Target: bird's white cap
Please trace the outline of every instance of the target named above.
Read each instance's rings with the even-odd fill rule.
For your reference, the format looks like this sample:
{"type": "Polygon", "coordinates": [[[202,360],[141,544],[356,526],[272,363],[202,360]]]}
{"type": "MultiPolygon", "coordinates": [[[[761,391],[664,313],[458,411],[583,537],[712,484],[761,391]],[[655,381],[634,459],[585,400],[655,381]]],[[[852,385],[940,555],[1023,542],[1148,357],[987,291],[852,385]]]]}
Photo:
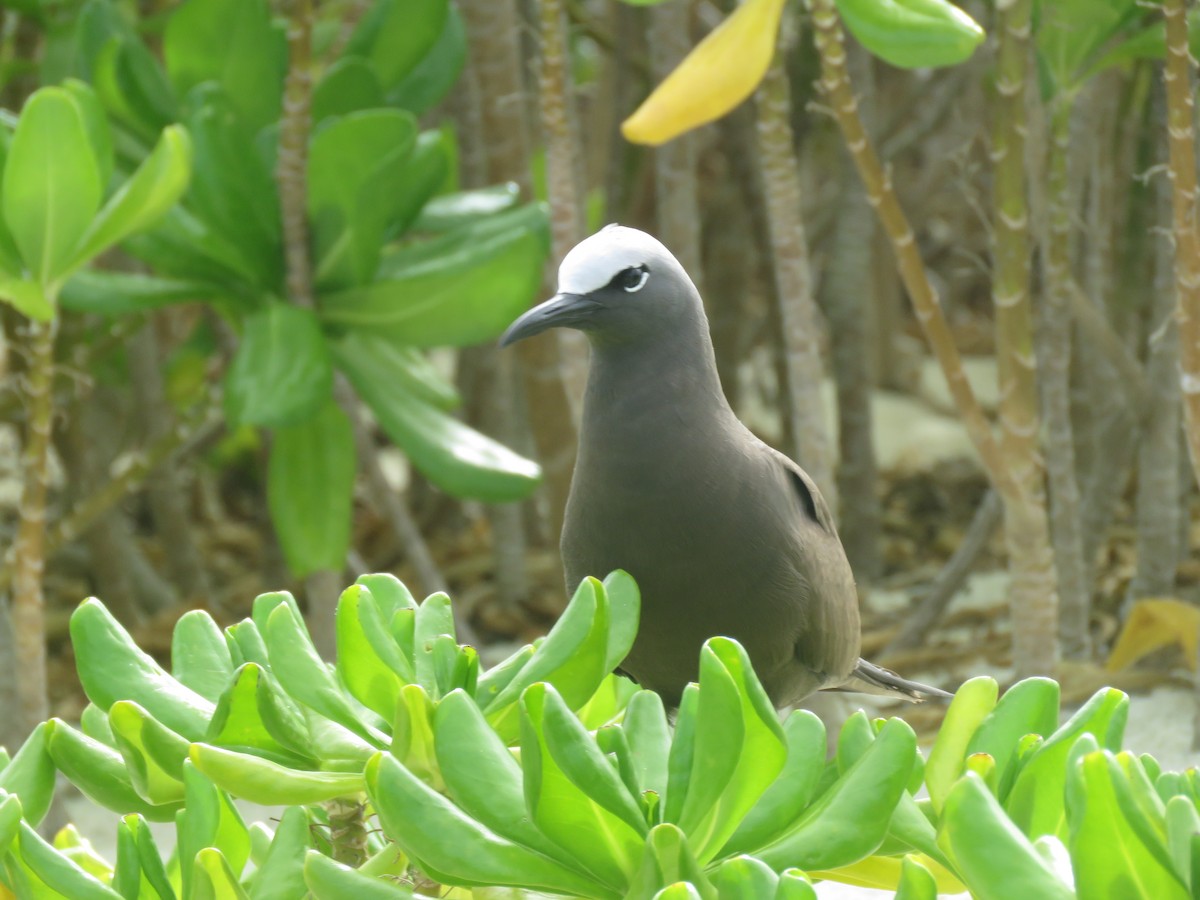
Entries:
{"type": "Polygon", "coordinates": [[[649,266],[654,260],[673,259],[668,249],[653,236],[636,229],[615,224],[611,224],[577,244],[564,258],[558,273],[558,292],[585,295],[607,286],[615,275],[625,269],[644,265],[649,266]]]}

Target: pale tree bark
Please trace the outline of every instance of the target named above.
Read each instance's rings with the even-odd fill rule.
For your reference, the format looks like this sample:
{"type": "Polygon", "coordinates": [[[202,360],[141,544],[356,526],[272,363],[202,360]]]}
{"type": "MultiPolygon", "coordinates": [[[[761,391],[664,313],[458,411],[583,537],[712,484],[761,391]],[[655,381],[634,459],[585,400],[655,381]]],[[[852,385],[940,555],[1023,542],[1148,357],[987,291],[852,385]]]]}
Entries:
{"type": "MultiPolygon", "coordinates": [[[[526,199],[533,198],[530,173],[531,127],[526,106],[527,88],[523,76],[522,28],[516,0],[466,0],[460,8],[466,22],[471,62],[477,74],[481,95],[483,133],[488,150],[487,173],[488,182],[515,181],[526,199]]],[[[557,333],[551,331],[518,343],[517,356],[528,403],[530,425],[543,473],[551,533],[557,543],[574,463],[577,432],[557,333]]],[[[553,291],[558,261],[552,260],[543,288],[553,291]]]]}
{"type": "MultiPolygon", "coordinates": [[[[791,124],[791,99],[784,62],[786,38],[781,38],[781,45],[756,95],[758,147],[771,240],[773,273],[783,334],[789,417],[799,462],[813,479],[835,513],[839,507],[830,441],[827,433],[821,391],[823,372],[819,342],[819,321],[809,263],[807,241],[801,216],[801,190],[791,124]]],[[[781,27],[781,36],[789,30],[781,27]]]]}
{"type": "MultiPolygon", "coordinates": [[[[810,0],[821,64],[821,87],[851,153],[869,198],[891,243],[901,278],[912,302],[918,320],[946,378],[953,401],[993,485],[1004,501],[1013,580],[1011,591],[1014,666],[1018,676],[1053,673],[1057,666],[1057,602],[1045,515],[1041,507],[1012,470],[967,379],[952,333],[923,264],[913,231],[857,113],[857,103],[846,69],[844,38],[833,0],[810,0]]],[[[1020,61],[1011,72],[1001,64],[1002,96],[1023,96],[1031,0],[1018,0],[1000,8],[1002,58],[1005,41],[1014,41],[1008,52],[1020,61]]],[[[1027,228],[1027,212],[1005,212],[1000,218],[1009,220],[1023,234],[1027,228]]],[[[1028,340],[1016,349],[1032,364],[1032,341],[1028,340]]],[[[1011,306],[1014,291],[1002,295],[1011,306]]],[[[1015,165],[1024,165],[1018,152],[1015,165]]],[[[1036,432],[1024,438],[1034,441],[1036,432]]]]}
{"type": "Polygon", "coordinates": [[[1071,195],[1069,177],[1071,101],[1061,97],[1053,101],[1046,180],[1047,231],[1043,239],[1044,299],[1040,313],[1040,332],[1037,344],[1043,414],[1045,421],[1043,443],[1050,493],[1050,524],[1058,582],[1060,616],[1059,631],[1063,656],[1080,660],[1090,658],[1090,593],[1084,559],[1070,394],[1072,273],[1071,268],[1071,195]]]}
{"type": "MultiPolygon", "coordinates": [[[[1181,479],[1179,352],[1178,331],[1174,316],[1175,306],[1170,242],[1159,235],[1155,245],[1155,283],[1146,326],[1146,378],[1150,392],[1142,438],[1138,446],[1136,512],[1136,571],[1128,591],[1131,600],[1169,596],[1175,591],[1177,567],[1180,561],[1180,531],[1181,509],[1178,501],[1181,479]]],[[[1169,201],[1166,179],[1158,178],[1158,208],[1165,214],[1169,201]]]]}
{"type": "Polygon", "coordinates": [[[23,737],[48,716],[44,599],[42,585],[45,557],[46,506],[48,489],[50,440],[53,421],[52,383],[54,363],[54,345],[58,322],[54,320],[48,322],[28,322],[28,366],[24,376],[27,423],[22,459],[22,485],[17,533],[13,547],[13,590],[10,609],[16,662],[19,732],[23,737]]]}

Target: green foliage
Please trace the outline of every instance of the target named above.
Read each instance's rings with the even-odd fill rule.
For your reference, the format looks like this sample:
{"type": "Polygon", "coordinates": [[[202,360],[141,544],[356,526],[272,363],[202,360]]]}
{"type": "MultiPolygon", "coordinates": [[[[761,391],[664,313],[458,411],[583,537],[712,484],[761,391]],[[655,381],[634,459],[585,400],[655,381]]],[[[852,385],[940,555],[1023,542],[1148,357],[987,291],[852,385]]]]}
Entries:
{"type": "Polygon", "coordinates": [[[34,95],[10,141],[0,134],[0,160],[6,169],[0,200],[0,295],[33,317],[48,318],[60,293],[67,308],[115,317],[181,302],[208,302],[241,338],[224,382],[225,412],[232,423],[271,429],[270,510],[288,565],[296,575],[341,565],[348,547],[355,459],[346,422],[329,413],[336,369],[344,372],[390,435],[434,484],[452,494],[500,502],[526,497],[540,480],[538,467],[446,414],[459,398],[418,351],[439,346],[464,346],[493,338],[535,298],[548,248],[548,218],[541,204],[518,207],[510,190],[453,194],[456,148],[449,132],[419,129],[417,118],[450,90],[466,58],[464,26],[446,0],[375,0],[336,60],[330,58],[315,90],[306,172],[308,222],[315,306],[303,309],[288,294],[276,172],[287,50],[284,32],[266,0],[186,0],[163,17],[161,66],[114,0],[88,0],[59,40],[58,65],[74,78],[34,95]],[[77,271],[92,257],[117,243],[149,265],[151,273],[77,271]],[[113,168],[136,171],[115,191],[108,190],[113,168]],[[429,217],[422,211],[441,195],[429,217]]]}
{"type": "Polygon", "coordinates": [[[141,651],[98,601],[85,601],[72,616],[71,630],[82,681],[91,701],[79,731],[56,719],[42,725],[0,773],[0,882],[21,897],[228,898],[414,897],[402,880],[411,867],[446,885],[503,887],[595,898],[813,898],[812,881],[827,878],[891,889],[908,900],[967,889],[978,898],[1200,897],[1200,793],[1194,773],[1162,772],[1154,760],[1120,751],[1128,698],[1104,689],[1059,726],[1057,685],[1046,679],[1024,680],[1000,697],[992,679],[976,678],[959,689],[925,765],[905,722],[851,716],[828,760],[824,727],[813,714],[798,710],[779,722],[738,643],[713,637],[702,650],[699,681],[685,692],[673,726],[657,696],[609,673],[632,644],[638,613],[637,587],[621,572],[584,581],[552,633],[482,674],[474,649],[457,644],[449,600],[438,593],[419,603],[390,575],[366,575],[343,593],[336,615],[338,662],[321,662],[290,594],[257,597],[250,617],[222,631],[204,612],[190,612],[176,626],[171,675],[141,651]],[[120,814],[115,864],[103,860],[70,828],[49,845],[32,830],[48,804],[57,771],[99,804],[120,814]],[[367,834],[367,861],[357,871],[332,860],[324,801],[362,802],[383,830],[367,834]],[[275,830],[242,822],[234,798],[287,807],[275,830]],[[164,861],[145,821],[175,821],[176,851],[164,861]]]}
{"type": "Polygon", "coordinates": [[[896,66],[903,68],[926,68],[956,65],[970,58],[985,36],[982,28],[967,14],[947,0],[836,0],[837,7],[847,28],[871,53],[896,66]]]}

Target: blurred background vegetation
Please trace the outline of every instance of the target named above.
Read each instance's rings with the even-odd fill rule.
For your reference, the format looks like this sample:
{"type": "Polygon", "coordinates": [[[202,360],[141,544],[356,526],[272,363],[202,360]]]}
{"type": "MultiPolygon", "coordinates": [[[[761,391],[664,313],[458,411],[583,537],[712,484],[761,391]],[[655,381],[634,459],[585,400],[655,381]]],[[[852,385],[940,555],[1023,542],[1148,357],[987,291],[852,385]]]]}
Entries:
{"type": "MultiPolygon", "coordinates": [[[[147,647],[166,653],[173,621],[197,606],[230,623],[264,590],[291,587],[303,601],[314,638],[329,653],[337,590],[363,571],[394,571],[417,591],[453,590],[461,640],[501,645],[542,633],[566,604],[556,546],[572,466],[587,350],[578,334],[547,334],[502,354],[493,340],[520,311],[553,291],[557,261],[583,236],[613,220],[655,233],[690,271],[706,301],[723,385],[739,415],[763,438],[802,461],[834,504],[865,607],[865,656],[954,682],[970,673],[1059,674],[1068,700],[1114,678],[1100,669],[1128,621],[1116,663],[1168,646],[1130,685],[1180,679],[1197,646],[1195,489],[1184,439],[1173,247],[1171,194],[1161,16],[1130,1],[1082,0],[1044,5],[1029,31],[1032,2],[963,4],[990,37],[961,64],[917,69],[924,56],[843,40],[831,4],[745,3],[782,19],[775,59],[751,101],[706,107],[708,124],[652,148],[627,141],[620,124],[735,5],[724,0],[676,0],[652,6],[600,0],[5,0],[0,3],[0,146],[7,156],[0,252],[16,237],[16,272],[0,282],[0,533],[0,702],[8,746],[49,713],[74,718],[83,706],[65,633],[68,614],[84,595],[98,594],[147,647]],[[38,275],[29,261],[20,175],[40,158],[62,206],[86,223],[140,166],[187,180],[178,203],[71,271],[38,275]],[[57,125],[27,102],[40,88],[70,122],[57,125]],[[180,125],[187,146],[165,162],[156,149],[180,125]],[[49,696],[36,676],[48,646],[49,696]]],[[[777,39],[769,20],[741,50],[748,69],[765,68],[777,39]]],[[[1200,378],[1194,342],[1183,342],[1184,384],[1200,378]]]]}

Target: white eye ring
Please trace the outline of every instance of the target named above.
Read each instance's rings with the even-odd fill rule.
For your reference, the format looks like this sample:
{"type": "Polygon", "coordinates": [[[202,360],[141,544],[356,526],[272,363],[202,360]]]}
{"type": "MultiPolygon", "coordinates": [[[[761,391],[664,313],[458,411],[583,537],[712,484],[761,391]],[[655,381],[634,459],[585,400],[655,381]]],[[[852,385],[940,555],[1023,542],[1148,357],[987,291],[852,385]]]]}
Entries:
{"type": "MultiPolygon", "coordinates": [[[[623,290],[629,293],[633,293],[641,290],[647,282],[649,277],[649,271],[647,267],[642,266],[632,268],[632,270],[639,273],[639,277],[636,283],[622,284],[623,290]]],[[[627,269],[622,274],[623,276],[631,270],[627,269]]]]}

